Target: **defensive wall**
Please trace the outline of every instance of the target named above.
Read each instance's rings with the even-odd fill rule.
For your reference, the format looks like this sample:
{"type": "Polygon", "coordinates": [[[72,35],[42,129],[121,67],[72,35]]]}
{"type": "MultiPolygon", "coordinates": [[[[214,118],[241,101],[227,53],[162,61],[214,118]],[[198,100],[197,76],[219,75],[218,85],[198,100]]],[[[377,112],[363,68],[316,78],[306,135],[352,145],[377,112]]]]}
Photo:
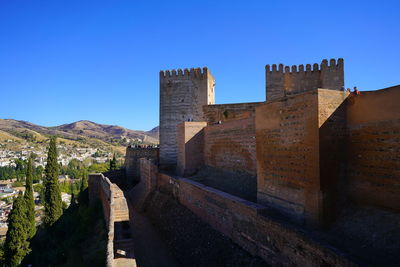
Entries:
{"type": "Polygon", "coordinates": [[[108,232],[107,251],[107,257],[106,261],[107,267],[112,267],[117,266],[117,262],[121,257],[132,265],[130,266],[136,266],[134,258],[134,253],[132,247],[132,239],[130,235],[129,222],[129,210],[123,191],[115,184],[110,181],[110,179],[101,174],[90,174],[88,183],[89,185],[89,198],[90,204],[100,199],[103,209],[108,232]],[[119,253],[123,251],[123,255],[119,253]]]}
{"type": "Polygon", "coordinates": [[[207,122],[183,122],[177,125],[177,149],[178,153],[177,174],[226,191],[232,194],[240,196],[249,200],[256,201],[256,156],[255,125],[254,116],[243,119],[227,121],[215,124],[207,124],[207,122]]]}
{"type": "Polygon", "coordinates": [[[255,148],[255,131],[254,118],[247,118],[209,126],[204,129],[204,161],[205,165],[228,171],[241,172],[245,172],[255,176],[256,173],[255,148]]]}
{"type": "Polygon", "coordinates": [[[126,149],[125,162],[124,166],[125,170],[127,186],[130,187],[137,183],[139,180],[140,175],[139,172],[139,159],[144,158],[151,159],[157,162],[159,157],[159,148],[150,146],[128,146],[126,149]]]}
{"type": "Polygon", "coordinates": [[[134,206],[137,210],[142,211],[145,203],[153,189],[156,187],[157,181],[158,172],[158,168],[155,161],[150,159],[142,158],[139,161],[139,168],[138,170],[140,179],[136,186],[129,190],[127,194],[134,206]]]}
{"type": "MultiPolygon", "coordinates": [[[[340,90],[344,80],[344,68],[342,59],[337,60],[331,59],[330,64],[324,59],[320,65],[301,67],[283,68],[267,67],[267,93],[272,92],[274,96],[263,102],[216,105],[203,105],[204,121],[198,117],[196,121],[182,122],[176,125],[175,147],[177,154],[177,174],[184,176],[194,175],[196,179],[216,188],[235,194],[234,186],[250,191],[254,183],[257,187],[257,202],[276,209],[298,223],[312,225],[327,225],[333,222],[346,199],[363,199],[362,195],[371,190],[374,205],[389,208],[396,208],[398,188],[396,182],[399,178],[395,168],[399,167],[395,154],[398,145],[395,136],[398,122],[385,118],[387,113],[394,117],[398,117],[396,112],[385,112],[385,103],[397,102],[386,98],[398,99],[396,88],[381,90],[371,94],[367,92],[356,96],[340,90]],[[357,110],[362,110],[362,104],[353,105],[365,99],[369,106],[375,106],[377,110],[371,109],[373,114],[380,114],[381,123],[395,128],[390,138],[385,158],[389,158],[387,179],[371,178],[367,182],[359,177],[361,172],[369,176],[382,173],[384,164],[369,173],[365,170],[360,172],[356,167],[360,165],[362,155],[353,156],[359,150],[369,149],[354,137],[359,135],[360,128],[366,127],[357,124],[357,110]],[[281,78],[288,84],[283,94],[275,94],[278,87],[275,82],[281,78]],[[206,166],[211,168],[209,172],[201,172],[206,166]],[[239,180],[234,173],[241,173],[239,180]],[[386,91],[393,92],[391,97],[386,91]],[[377,192],[382,192],[381,196],[377,196],[377,192]],[[320,85],[328,88],[319,89],[320,85]],[[375,185],[375,189],[367,188],[375,185]],[[376,179],[385,183],[380,184],[376,179]],[[383,197],[387,192],[388,198],[383,197]]],[[[378,145],[384,139],[375,136],[378,145]]],[[[396,111],[397,107],[390,109],[396,111]]]]}
{"type": "MultiPolygon", "coordinates": [[[[192,116],[186,103],[179,116],[175,109],[182,103],[191,102],[182,95],[198,99],[198,95],[189,96],[198,79],[208,76],[209,71],[160,73],[160,93],[170,90],[168,95],[160,96],[160,123],[169,122],[160,129],[160,156],[168,166],[176,166],[176,176],[164,171],[164,164],[141,158],[135,172],[140,174],[139,182],[128,194],[139,210],[143,210],[155,191],[172,195],[185,207],[189,209],[201,219],[254,255],[259,256],[271,265],[320,266],[352,266],[360,264],[336,248],[349,246],[347,251],[366,261],[372,260],[375,264],[386,260],[390,263],[397,262],[399,251],[398,239],[392,242],[384,241],[400,235],[398,229],[393,229],[388,233],[375,229],[378,224],[382,229],[392,224],[384,219],[398,220],[400,193],[400,97],[400,86],[355,95],[339,90],[344,85],[343,60],[330,60],[330,66],[325,59],[321,65],[294,68],[282,67],[266,67],[267,77],[267,102],[215,105],[203,104],[201,116],[192,116]],[[235,188],[244,188],[255,181],[256,195],[255,201],[236,193],[235,188]],[[233,180],[234,175],[245,173],[244,179],[233,180]],[[208,167],[212,173],[201,172],[208,167]],[[335,236],[342,240],[333,242],[335,236]]],[[[194,104],[198,109],[201,101],[194,104]]]]}
{"type": "Polygon", "coordinates": [[[396,211],[400,211],[400,86],[396,86],[376,91],[361,92],[361,95],[353,96],[348,99],[347,112],[347,127],[348,131],[347,150],[348,171],[347,175],[348,179],[347,192],[352,199],[360,203],[382,207],[391,209],[396,211]]]}
{"type": "Polygon", "coordinates": [[[233,121],[229,121],[219,124],[215,124],[209,125],[205,122],[183,122],[178,125],[177,143],[178,157],[178,175],[189,175],[193,173],[204,165],[227,171],[241,172],[245,172],[256,176],[256,164],[255,125],[254,118],[248,118],[233,121]]]}
{"type": "Polygon", "coordinates": [[[203,111],[205,119],[209,124],[214,124],[218,122],[224,122],[232,120],[244,119],[252,117],[255,118],[255,111],[257,106],[263,104],[263,102],[253,102],[249,103],[241,103],[229,104],[225,104],[203,105],[203,111]]]}
{"type": "MultiPolygon", "coordinates": [[[[249,174],[248,182],[257,177],[257,198],[259,203],[275,208],[297,222],[313,225],[325,225],[333,222],[343,203],[344,199],[349,198],[374,205],[398,210],[398,186],[400,165],[397,158],[399,130],[398,121],[400,115],[396,101],[399,97],[398,86],[387,89],[355,95],[343,91],[324,89],[318,89],[266,102],[255,107],[256,115],[244,119],[230,120],[212,124],[203,122],[186,122],[178,125],[179,133],[190,132],[184,136],[178,134],[177,146],[178,154],[187,156],[178,158],[178,174],[188,176],[206,166],[231,172],[244,172],[249,174]],[[360,138],[372,138],[365,142],[360,138]],[[187,160],[188,155],[193,160],[187,160]],[[363,174],[371,178],[362,177],[363,174]]],[[[220,176],[215,179],[228,181],[227,177],[220,176]]],[[[247,181],[242,181],[235,186],[240,187],[247,181]]]]}
{"type": "Polygon", "coordinates": [[[335,194],[332,190],[336,189],[339,183],[341,172],[340,168],[346,163],[344,158],[345,114],[344,102],[348,96],[347,92],[319,89],[308,92],[286,97],[273,101],[269,101],[257,108],[256,115],[257,162],[258,192],[258,202],[275,208],[302,222],[306,221],[312,224],[321,224],[329,221],[334,210],[335,194]]]}
{"type": "MultiPolygon", "coordinates": [[[[142,199],[151,197],[152,192],[158,191],[173,195],[179,203],[190,210],[202,220],[226,236],[253,255],[258,256],[265,260],[268,264],[288,266],[358,266],[357,262],[338,250],[331,247],[322,241],[311,237],[302,230],[294,225],[273,217],[273,212],[263,205],[251,202],[182,177],[169,175],[158,171],[156,165],[144,158],[141,162],[141,180],[137,186],[141,186],[144,190],[131,191],[131,199],[142,199]]],[[[144,200],[137,208],[143,210],[146,205],[144,200]]]]}
{"type": "Polygon", "coordinates": [[[203,149],[204,145],[204,133],[203,128],[207,126],[207,122],[183,122],[177,125],[177,168],[176,172],[180,175],[190,175],[197,172],[200,167],[204,165],[203,149]]]}

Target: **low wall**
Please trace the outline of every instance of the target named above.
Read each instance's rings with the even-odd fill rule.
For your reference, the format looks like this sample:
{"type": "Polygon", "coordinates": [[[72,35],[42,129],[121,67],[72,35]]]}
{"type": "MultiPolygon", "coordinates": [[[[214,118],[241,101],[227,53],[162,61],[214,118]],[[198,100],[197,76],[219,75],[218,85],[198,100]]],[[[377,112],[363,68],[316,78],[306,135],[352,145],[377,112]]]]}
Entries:
{"type": "Polygon", "coordinates": [[[255,128],[255,122],[253,117],[250,118],[226,122],[221,124],[211,125],[207,126],[204,130],[204,161],[205,165],[224,170],[231,171],[246,172],[252,175],[256,175],[256,151],[255,128]]]}
{"type": "Polygon", "coordinates": [[[396,86],[376,91],[363,92],[359,95],[353,95],[348,99],[347,122],[349,135],[348,140],[347,152],[348,164],[348,181],[347,190],[350,197],[358,202],[364,203],[370,205],[379,206],[399,211],[400,209],[400,90],[400,86],[396,86]]]}
{"type": "Polygon", "coordinates": [[[312,239],[301,230],[292,225],[276,219],[269,215],[269,211],[265,206],[236,197],[229,194],[184,178],[173,177],[160,172],[157,176],[157,189],[166,192],[175,196],[178,200],[180,204],[186,207],[202,220],[231,239],[245,250],[264,259],[268,264],[285,266],[358,266],[344,254],[334,249],[322,242],[312,239]]]}
{"type": "Polygon", "coordinates": [[[107,257],[106,261],[107,267],[112,267],[116,266],[114,253],[118,248],[119,246],[115,229],[115,223],[129,221],[129,209],[126,200],[122,191],[117,185],[112,183],[109,178],[106,177],[102,174],[90,174],[88,183],[89,185],[89,199],[92,204],[97,199],[101,201],[103,206],[104,216],[108,230],[107,253],[107,257]]]}
{"type": "Polygon", "coordinates": [[[220,191],[194,182],[186,179],[179,179],[179,191],[178,198],[180,203],[185,206],[210,225],[230,238],[236,243],[249,252],[262,258],[269,264],[274,266],[278,265],[293,266],[357,266],[353,262],[348,259],[342,254],[332,249],[328,246],[310,239],[303,234],[298,230],[282,223],[270,219],[259,214],[266,211],[264,206],[241,199],[220,191]]]}
{"type": "Polygon", "coordinates": [[[107,257],[106,261],[107,267],[114,267],[114,209],[110,207],[112,207],[113,203],[112,188],[112,184],[109,179],[102,174],[90,174],[88,183],[89,185],[89,198],[90,202],[96,201],[98,198],[102,203],[104,215],[108,231],[107,251],[107,257]]]}
{"type": "Polygon", "coordinates": [[[223,104],[211,105],[207,105],[203,106],[203,110],[204,116],[208,123],[212,124],[219,121],[223,122],[226,121],[242,119],[256,116],[255,115],[255,108],[264,102],[251,102],[249,103],[223,104]]]}

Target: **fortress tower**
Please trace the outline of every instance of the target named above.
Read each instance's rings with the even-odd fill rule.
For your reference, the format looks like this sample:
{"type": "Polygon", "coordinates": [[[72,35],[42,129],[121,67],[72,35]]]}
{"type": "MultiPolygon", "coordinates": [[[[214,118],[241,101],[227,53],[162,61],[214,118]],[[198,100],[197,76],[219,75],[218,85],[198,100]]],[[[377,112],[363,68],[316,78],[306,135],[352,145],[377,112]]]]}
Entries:
{"type": "Polygon", "coordinates": [[[187,121],[205,121],[202,109],[203,105],[215,104],[215,97],[214,90],[215,82],[213,77],[207,68],[199,69],[185,69],[183,72],[181,69],[169,71],[160,71],[160,153],[159,158],[161,167],[175,167],[177,160],[177,143],[176,139],[177,131],[177,125],[182,122],[187,121]]]}
{"type": "Polygon", "coordinates": [[[271,65],[266,65],[266,97],[268,101],[303,92],[313,90],[320,88],[327,89],[340,90],[343,85],[344,87],[344,63],[342,57],[337,60],[331,59],[328,66],[328,62],[325,58],[319,66],[316,62],[311,69],[311,65],[307,64],[305,70],[303,65],[284,66],[283,64],[279,64],[278,69],[276,64],[271,65]]]}

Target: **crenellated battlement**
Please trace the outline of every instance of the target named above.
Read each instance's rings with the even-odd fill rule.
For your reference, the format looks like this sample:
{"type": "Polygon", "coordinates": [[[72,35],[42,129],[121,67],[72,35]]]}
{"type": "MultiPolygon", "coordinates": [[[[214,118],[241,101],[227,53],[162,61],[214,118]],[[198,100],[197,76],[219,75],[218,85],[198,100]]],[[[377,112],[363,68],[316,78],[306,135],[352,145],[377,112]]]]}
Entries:
{"type": "Polygon", "coordinates": [[[324,59],[320,64],[316,63],[313,64],[285,66],[281,64],[266,65],[265,69],[266,71],[266,90],[267,100],[271,100],[283,97],[289,95],[307,91],[319,88],[338,90],[344,85],[344,60],[341,58],[337,59],[329,59],[331,60],[324,59]]]}
{"type": "Polygon", "coordinates": [[[334,71],[338,70],[343,69],[344,65],[344,61],[343,58],[339,58],[338,60],[334,59],[330,59],[329,64],[327,59],[322,60],[321,64],[315,63],[313,65],[309,64],[303,65],[304,64],[299,65],[285,66],[283,64],[275,65],[277,64],[272,64],[272,66],[268,64],[265,66],[266,72],[271,72],[292,73],[306,72],[315,71],[319,71],[323,70],[334,71]]]}
{"type": "Polygon", "coordinates": [[[182,70],[183,69],[177,69],[163,71],[162,69],[160,72],[160,79],[177,77],[175,78],[184,77],[193,77],[200,78],[204,77],[204,78],[208,77],[209,72],[207,67],[202,67],[204,68],[192,68],[188,69],[186,68],[182,70]]]}

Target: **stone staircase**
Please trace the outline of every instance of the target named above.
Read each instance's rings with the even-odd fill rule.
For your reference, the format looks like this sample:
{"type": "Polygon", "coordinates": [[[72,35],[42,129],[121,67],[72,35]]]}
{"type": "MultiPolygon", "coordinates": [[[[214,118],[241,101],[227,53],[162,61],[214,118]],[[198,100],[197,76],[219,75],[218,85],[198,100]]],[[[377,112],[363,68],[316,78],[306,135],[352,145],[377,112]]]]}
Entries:
{"type": "Polygon", "coordinates": [[[114,213],[114,221],[117,222],[129,221],[129,212],[122,210],[115,210],[114,213]]]}

